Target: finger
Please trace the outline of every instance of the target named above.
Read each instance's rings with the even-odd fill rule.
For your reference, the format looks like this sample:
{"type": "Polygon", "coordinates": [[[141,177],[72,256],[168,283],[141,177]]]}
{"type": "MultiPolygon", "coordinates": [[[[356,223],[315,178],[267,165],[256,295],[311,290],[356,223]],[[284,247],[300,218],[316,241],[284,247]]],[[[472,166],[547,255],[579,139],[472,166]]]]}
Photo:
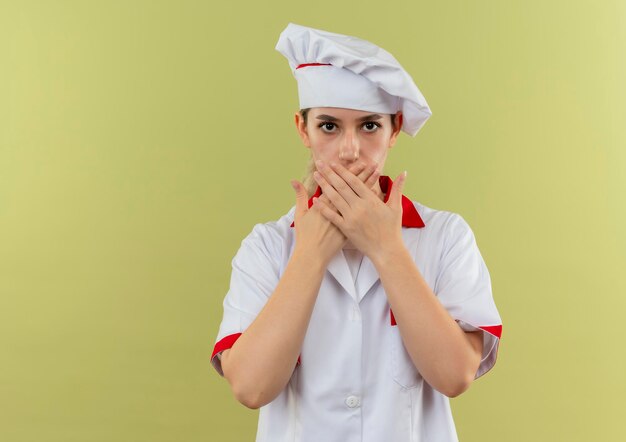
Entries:
{"type": "Polygon", "coordinates": [[[330,208],[338,213],[339,213],[339,210],[334,206],[330,200],[327,195],[323,194],[318,198],[323,201],[322,202],[326,203],[330,208]]]}
{"type": "Polygon", "coordinates": [[[400,205],[402,193],[406,179],[407,172],[405,171],[399,175],[393,183],[388,201],[388,205],[395,207],[400,205]]]}
{"type": "MultiPolygon", "coordinates": [[[[319,174],[321,174],[326,182],[335,189],[336,193],[342,197],[350,206],[357,202],[358,196],[349,184],[346,179],[338,175],[336,171],[329,165],[319,160],[315,163],[319,174]]],[[[342,166],[340,166],[351,179],[358,182],[363,185],[357,177],[353,175],[346,169],[342,166]]],[[[329,195],[334,204],[344,213],[341,206],[333,199],[332,195],[329,195]]],[[[322,188],[325,192],[326,192],[326,189],[322,188]]]]}
{"type": "Polygon", "coordinates": [[[377,165],[371,165],[369,171],[368,169],[368,173],[371,169],[371,173],[364,180],[362,177],[361,181],[363,181],[366,187],[373,190],[376,184],[378,183],[380,175],[380,172],[377,165]]]}
{"type": "Polygon", "coordinates": [[[320,210],[323,208],[328,208],[329,210],[336,211],[336,209],[332,204],[327,198],[325,199],[320,197],[315,199],[313,205],[316,209],[320,210]]]}
{"type": "MultiPolygon", "coordinates": [[[[332,163],[328,168],[337,174],[337,179],[333,178],[330,173],[326,174],[329,176],[329,180],[334,187],[336,181],[342,181],[342,179],[357,197],[364,198],[372,197],[371,189],[366,186],[363,182],[353,175],[344,167],[340,164],[336,163],[332,163]]],[[[354,198],[348,195],[347,201],[351,203],[354,198]]],[[[340,189],[337,190],[341,193],[340,189]]]]}
{"type": "MultiPolygon", "coordinates": [[[[359,161],[361,162],[351,164],[348,168],[348,170],[352,173],[357,176],[361,176],[367,170],[365,162],[359,161]]],[[[362,181],[364,181],[363,178],[362,181]]]]}
{"type": "Polygon", "coordinates": [[[323,202],[319,199],[316,199],[314,203],[314,207],[329,221],[341,230],[341,227],[344,223],[344,219],[341,214],[336,212],[330,208],[327,204],[323,202]]]}
{"type": "MultiPolygon", "coordinates": [[[[349,204],[348,203],[341,194],[340,195],[337,189],[330,184],[320,172],[315,171],[313,175],[315,180],[321,188],[323,192],[329,199],[332,204],[338,209],[340,213],[346,213],[349,208],[349,204]]],[[[344,181],[343,183],[347,188],[347,185],[344,181]]],[[[353,195],[356,199],[356,195],[353,195]]]]}
{"type": "Polygon", "coordinates": [[[292,180],[291,184],[296,194],[296,217],[298,218],[304,214],[308,209],[308,196],[305,188],[303,184],[296,180],[292,180]]]}
{"type": "Polygon", "coordinates": [[[363,168],[359,173],[356,173],[350,168],[347,169],[356,176],[363,182],[365,182],[369,176],[370,176],[373,171],[373,165],[369,165],[369,166],[363,168]]]}
{"type": "Polygon", "coordinates": [[[347,169],[354,174],[371,190],[376,193],[376,192],[380,175],[377,164],[372,164],[366,167],[363,163],[363,170],[359,173],[354,173],[353,166],[347,169]]]}

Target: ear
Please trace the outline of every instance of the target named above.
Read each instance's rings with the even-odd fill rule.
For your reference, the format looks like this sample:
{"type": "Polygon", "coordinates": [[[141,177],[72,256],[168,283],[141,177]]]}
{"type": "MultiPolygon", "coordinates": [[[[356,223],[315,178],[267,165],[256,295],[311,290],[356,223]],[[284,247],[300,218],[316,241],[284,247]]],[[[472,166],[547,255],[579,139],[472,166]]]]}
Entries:
{"type": "Polygon", "coordinates": [[[303,144],[308,148],[310,148],[310,141],[305,123],[303,117],[298,110],[294,115],[294,119],[297,131],[302,140],[303,144]]]}
{"type": "Polygon", "coordinates": [[[402,111],[399,111],[393,116],[395,124],[395,129],[390,138],[389,146],[391,147],[394,145],[401,130],[403,121],[403,116],[402,111]]]}

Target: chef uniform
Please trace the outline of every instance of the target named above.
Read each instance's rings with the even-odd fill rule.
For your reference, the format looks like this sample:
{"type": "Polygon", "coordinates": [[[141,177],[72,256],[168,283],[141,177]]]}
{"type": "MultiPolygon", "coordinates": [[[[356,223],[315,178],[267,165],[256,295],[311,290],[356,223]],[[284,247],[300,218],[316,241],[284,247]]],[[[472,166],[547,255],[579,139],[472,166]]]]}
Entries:
{"type": "MultiPolygon", "coordinates": [[[[286,387],[273,401],[260,408],[256,442],[446,442],[458,440],[448,398],[426,383],[410,359],[374,264],[357,250],[340,250],[330,261],[322,281],[296,366],[286,387]]],[[[392,114],[402,109],[404,117],[402,130],[414,136],[431,114],[427,103],[410,76],[389,53],[373,44],[357,38],[318,30],[290,23],[280,36],[276,49],[286,56],[297,80],[301,107],[339,107],[392,114]]],[[[490,276],[471,228],[461,215],[428,207],[402,195],[402,239],[421,274],[452,318],[466,331],[483,331],[482,358],[474,378],[482,376],[495,365],[502,328],[501,320],[493,299],[490,276]]],[[[294,206],[278,220],[256,224],[232,260],[231,283],[223,303],[224,313],[211,358],[212,365],[222,377],[220,353],[231,347],[257,316],[274,291],[293,253],[295,243],[294,206]]],[[[389,176],[381,176],[379,182],[386,201],[393,183],[389,176]]],[[[308,203],[322,192],[320,186],[308,203]]]]}

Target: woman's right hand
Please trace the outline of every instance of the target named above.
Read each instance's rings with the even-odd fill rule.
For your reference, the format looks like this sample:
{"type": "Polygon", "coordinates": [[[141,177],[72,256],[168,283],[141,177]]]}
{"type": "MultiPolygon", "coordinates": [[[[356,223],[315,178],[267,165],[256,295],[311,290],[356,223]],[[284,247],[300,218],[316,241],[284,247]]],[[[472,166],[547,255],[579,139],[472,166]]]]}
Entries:
{"type": "MultiPolygon", "coordinates": [[[[296,239],[294,254],[299,253],[313,254],[321,259],[324,267],[345,244],[347,239],[340,230],[323,216],[320,211],[320,206],[313,201],[311,208],[308,207],[308,195],[304,185],[294,179],[291,183],[296,193],[296,208],[294,224],[296,239]]],[[[361,163],[350,165],[349,170],[360,178],[368,187],[373,188],[377,184],[380,173],[374,166],[366,167],[361,163]]],[[[318,199],[332,208],[337,210],[324,193],[318,199]]]]}

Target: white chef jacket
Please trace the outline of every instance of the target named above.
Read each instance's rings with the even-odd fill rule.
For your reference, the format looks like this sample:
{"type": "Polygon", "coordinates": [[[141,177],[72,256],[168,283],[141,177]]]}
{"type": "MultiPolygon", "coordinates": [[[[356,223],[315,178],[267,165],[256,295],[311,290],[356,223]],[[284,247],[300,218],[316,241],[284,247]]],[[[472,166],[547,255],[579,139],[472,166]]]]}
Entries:
{"type": "MultiPolygon", "coordinates": [[[[330,261],[322,282],[298,360],[288,384],[272,402],[260,408],[256,442],[431,442],[458,441],[448,397],[431,387],[422,377],[412,362],[403,342],[375,267],[367,256],[363,256],[355,281],[341,249],[330,261]]],[[[464,219],[456,213],[433,209],[403,196],[402,237],[419,270],[441,303],[465,331],[483,329],[483,345],[482,360],[474,378],[482,376],[495,364],[502,327],[501,320],[493,299],[489,273],[477,246],[472,230],[464,219]]],[[[211,358],[212,366],[223,376],[220,359],[222,351],[229,348],[254,320],[275,289],[293,252],[295,241],[293,224],[296,206],[276,221],[257,224],[244,240],[232,263],[231,285],[223,301],[224,313],[211,358]]],[[[386,176],[380,178],[381,189],[388,194],[393,182],[386,176]]],[[[319,186],[314,197],[322,194],[319,186]]]]}

